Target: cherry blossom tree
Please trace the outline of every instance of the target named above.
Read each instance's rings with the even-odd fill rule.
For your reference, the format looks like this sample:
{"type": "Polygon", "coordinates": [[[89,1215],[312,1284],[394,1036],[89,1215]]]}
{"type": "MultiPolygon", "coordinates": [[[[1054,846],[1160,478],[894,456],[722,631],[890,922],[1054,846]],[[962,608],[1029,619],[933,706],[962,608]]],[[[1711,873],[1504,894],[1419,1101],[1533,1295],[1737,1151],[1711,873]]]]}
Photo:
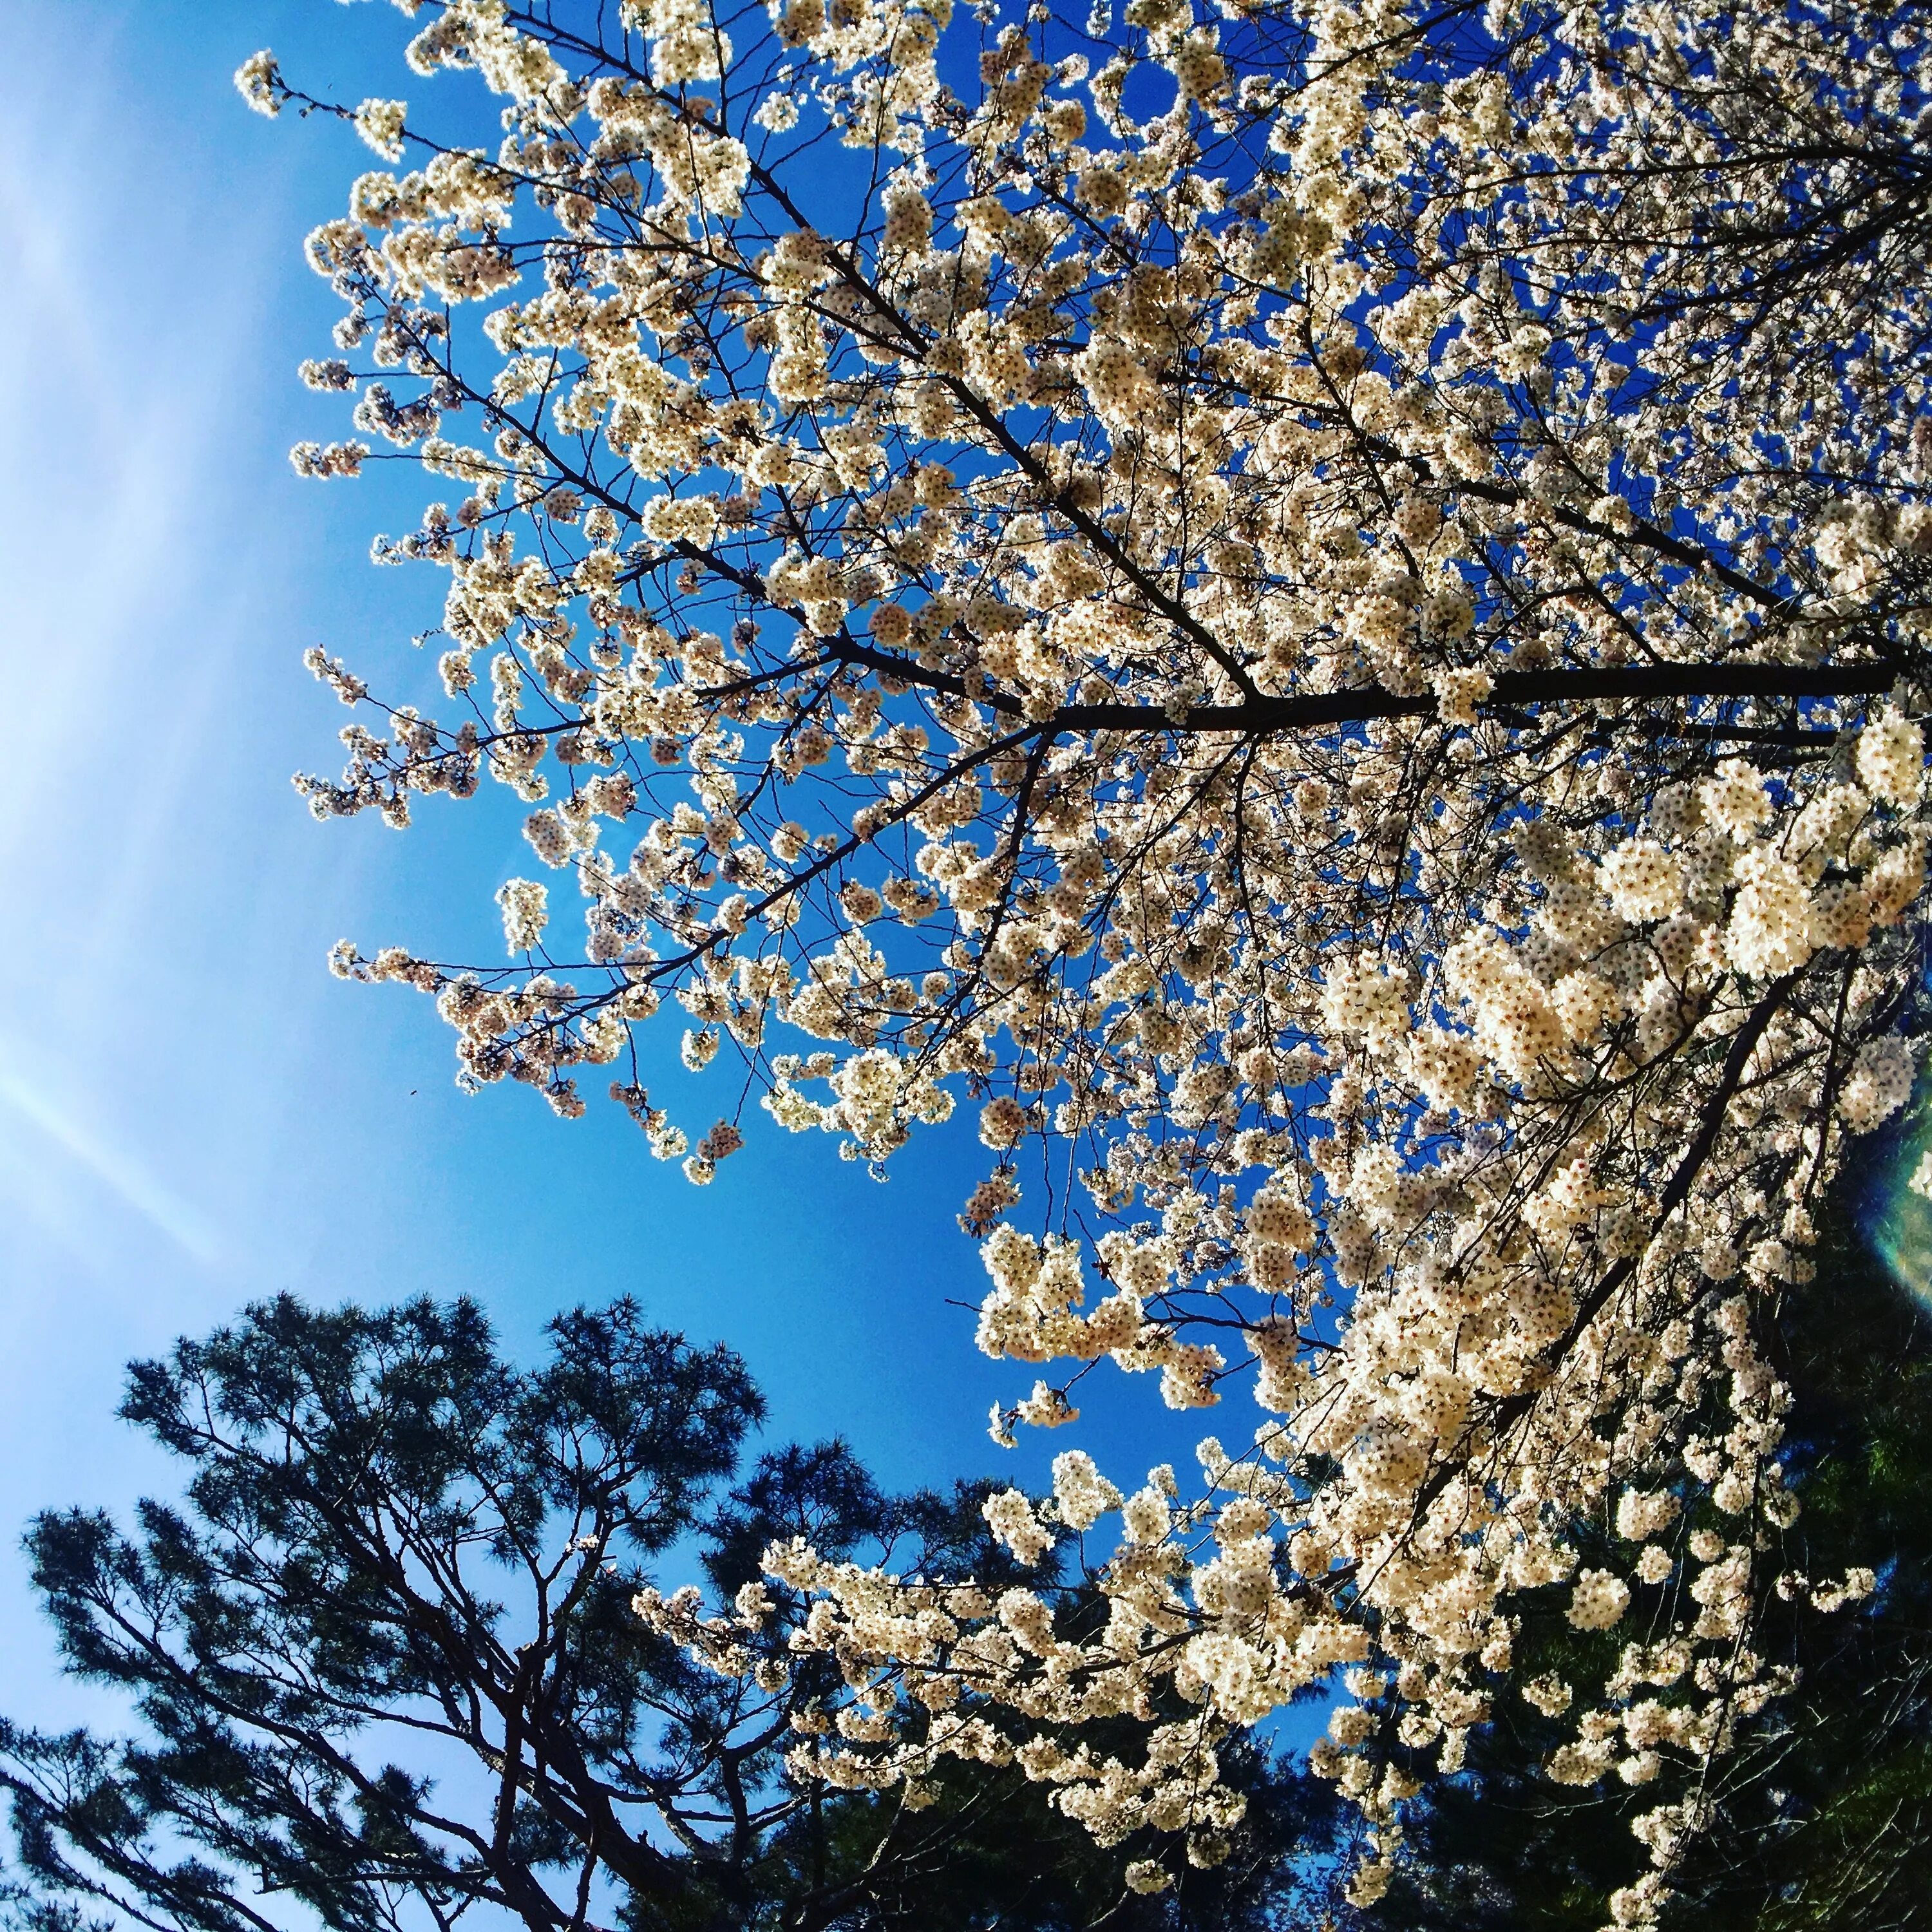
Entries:
{"type": "Polygon", "coordinates": [[[993,1432],[1075,1423],[1078,1382],[1111,1364],[1186,1409],[1251,1393],[1262,1417],[1202,1442],[1199,1484],[1158,1468],[1130,1494],[1072,1449],[1046,1510],[1012,1490],[988,1519],[1020,1558],[1118,1513],[1102,1625],[1062,1615],[1052,1594],[874,1575],[775,1547],[866,1718],[800,1750],[798,1771],[858,1786],[917,1782],[946,1753],[1020,1759],[1105,1840],[1155,1823],[1210,1862],[1239,1804],[1214,1778],[1216,1744],[1342,1671],[1349,1694],[1316,1760],[1361,1810],[1360,1900],[1387,1884],[1406,1797],[1461,1757],[1512,1678],[1512,1603],[1540,1591],[1618,1642],[1602,1682],[1563,1688],[1572,1726],[1547,1774],[1658,1785],[1637,1824],[1655,1870],[1613,1901],[1618,1924],[1648,1924],[1706,1808],[1708,1768],[1786,1683],[1750,1641],[1767,1590],[1833,1606],[1864,1583],[1781,1565],[1783,1386],[1762,1346],[1767,1304],[1808,1281],[1813,1207],[1846,1148],[1908,1096],[1924,964],[1928,196],[1922,14],[1844,0],[1739,8],[1135,0],[1086,20],[941,0],[399,2],[415,76],[502,115],[452,146],[400,101],[321,102],[261,53],[237,77],[253,105],[344,115],[384,160],[308,244],[346,311],[309,383],[355,397],[356,437],[294,452],[317,478],[412,461],[454,486],[380,554],[447,573],[441,715],[379,700],[374,668],[310,658],[356,716],[340,778],[297,781],[324,818],[508,788],[526,806],[533,872],[500,891],[508,964],[338,948],[338,973],[418,987],[456,1030],[462,1082],[524,1082],[570,1117],[604,1079],[658,1154],[706,1183],[766,1115],[873,1164],[967,1102],[990,1160],[962,1215],[990,1274],[979,1346],[1023,1369],[993,1432]],[[682,1024],[686,1065],[730,1064],[716,1124],[695,1134],[645,1090],[638,1030],[682,1024]],[[1146,1719],[1144,1749],[1100,1750],[1082,1727],[1126,1713],[1146,1719]],[[1615,1560],[1581,1566],[1577,1525],[1604,1531],[1615,1560]]]}

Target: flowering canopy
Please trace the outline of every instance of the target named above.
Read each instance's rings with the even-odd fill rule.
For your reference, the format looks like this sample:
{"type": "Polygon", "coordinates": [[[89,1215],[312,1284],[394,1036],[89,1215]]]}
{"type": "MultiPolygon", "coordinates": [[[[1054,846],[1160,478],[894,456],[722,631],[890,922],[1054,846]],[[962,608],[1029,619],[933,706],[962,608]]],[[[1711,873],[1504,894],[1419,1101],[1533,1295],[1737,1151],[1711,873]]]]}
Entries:
{"type": "MultiPolygon", "coordinates": [[[[736,1055],[773,1121],[874,1163],[968,1099],[994,1161],[962,1214],[990,1273],[980,1345],[1040,1374],[993,1428],[1073,1421],[1072,1383],[1105,1357],[1186,1408],[1248,1387],[1265,1420],[1202,1444],[1203,1498],[1159,1469],[1130,1497],[1072,1450],[1045,1510],[1012,1491],[990,1520],[1021,1558],[1118,1513],[1104,1627],[1073,1629],[1040,1594],[869,1575],[775,1549],[775,1573],[824,1597],[807,1640],[838,1655],[859,1713],[798,1765],[846,1784],[917,1785],[938,1755],[1012,1754],[1103,1838],[1154,1822],[1211,1861],[1229,1816],[1212,1744],[1348,1664],[1351,1697],[1316,1756],[1367,1821],[1358,1898],[1385,1883],[1404,1798],[1509,1694],[1511,1598],[1563,1590],[1577,1628],[1613,1633],[1601,1683],[1522,1687],[1578,1720],[1551,1776],[1667,1784],[1636,1826],[1657,1866],[1614,1910],[1646,1923],[1701,1807],[1700,1772],[1782,1682],[1750,1645],[1751,1604],[1772,1586],[1833,1605],[1867,1583],[1779,1574],[1780,1384],[1761,1346],[1768,1308],[1808,1280],[1811,1205],[1841,1150],[1907,1098],[1921,960],[1928,561],[1927,194],[1918,14],[1827,0],[1750,8],[1128,0],[1120,24],[933,0],[775,0],[770,15],[689,0],[402,0],[416,75],[472,69],[502,108],[501,140],[471,150],[427,139],[398,100],[339,108],[385,161],[308,245],[348,308],[311,386],[355,393],[357,439],[295,452],[304,474],[353,475],[384,443],[465,493],[378,554],[446,570],[445,717],[382,706],[338,781],[298,781],[322,817],[512,788],[540,872],[500,892],[508,967],[338,948],[337,970],[433,994],[471,1086],[514,1078],[574,1115],[592,1068],[665,1156],[706,1182],[752,1123],[724,1118],[692,1143],[639,1079],[633,1030],[681,1006],[687,1066],[736,1055]],[[1080,1728],[1175,1688],[1200,1714],[1123,1758],[1083,1743],[1080,1728]]],[[[237,79],[256,106],[317,107],[262,53],[237,79]]],[[[348,704],[374,704],[360,670],[310,653],[348,704]]]]}

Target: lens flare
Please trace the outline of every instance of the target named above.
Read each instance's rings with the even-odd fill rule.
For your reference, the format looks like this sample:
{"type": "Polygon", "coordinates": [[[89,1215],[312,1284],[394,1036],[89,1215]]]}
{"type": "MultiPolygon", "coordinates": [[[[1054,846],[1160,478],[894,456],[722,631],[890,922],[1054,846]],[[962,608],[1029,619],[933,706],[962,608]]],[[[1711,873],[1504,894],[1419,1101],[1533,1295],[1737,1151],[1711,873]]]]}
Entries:
{"type": "Polygon", "coordinates": [[[1932,1306],[1932,1203],[1907,1184],[1922,1160],[1932,1150],[1932,1107],[1922,1095],[1899,1132],[1870,1149],[1868,1162],[1853,1156],[1848,1163],[1848,1177],[1852,1184],[1858,1226],[1864,1240],[1899,1284],[1923,1303],[1932,1306]]]}

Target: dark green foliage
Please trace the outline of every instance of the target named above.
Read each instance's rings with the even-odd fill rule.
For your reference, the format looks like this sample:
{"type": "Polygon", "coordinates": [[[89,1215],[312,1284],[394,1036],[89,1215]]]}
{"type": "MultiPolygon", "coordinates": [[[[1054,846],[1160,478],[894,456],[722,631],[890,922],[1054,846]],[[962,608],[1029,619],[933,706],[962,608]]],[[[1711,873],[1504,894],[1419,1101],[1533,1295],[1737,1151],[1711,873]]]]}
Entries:
{"type": "MultiPolygon", "coordinates": [[[[830,1659],[806,1657],[773,1690],[698,1666],[631,1610],[653,1562],[691,1568],[725,1595],[758,1574],[758,1554],[773,1536],[808,1535],[824,1553],[1004,1582],[1014,1573],[980,1515],[985,1486],[890,1497],[839,1443],[766,1453],[730,1486],[762,1402],[738,1358],[645,1327],[633,1304],[560,1318],[544,1364],[522,1371],[500,1358],[484,1318],[469,1303],[318,1313],[286,1298],[250,1309],[236,1326],[133,1370],[124,1413],[186,1465],[182,1502],[141,1504],[132,1532],[82,1508],[42,1514],[26,1539],[34,1574],[72,1675],[121,1690],[136,1719],[124,1738],[44,1736],[0,1724],[0,1782],[11,1792],[16,1868],[7,1906],[22,1932],[140,1923],[162,1932],[278,1932],[306,1922],[356,1932],[519,1921],[532,1932],[712,1932],[742,1927],[848,1932],[1071,1932],[1075,1927],[1258,1928],[1280,1922],[1305,1850],[1328,1829],[1327,1792],[1253,1751],[1235,1754],[1254,1814],[1228,1863],[1156,1900],[1126,1894],[1120,1870],[1148,1845],[1100,1850],[1016,1771],[956,1766],[930,1808],[792,1785],[782,1774],[793,1714],[836,1688],[830,1659]]],[[[776,1660],[803,1606],[782,1600],[765,1653],[776,1660]]]]}
{"type": "Polygon", "coordinates": [[[1789,1352],[1783,1367],[1799,1398],[1791,1430],[1805,1473],[1805,1509],[1792,1537],[1798,1566],[1822,1578],[1862,1564],[1878,1573],[1879,1591],[1862,1610],[1826,1618],[1781,1614],[1774,1638],[1803,1670],[1804,1680],[1756,1755],[1750,1792],[1685,1878],[1696,1905],[1683,1919],[1702,1932],[1746,1925],[1761,1932],[1890,1932],[1890,1928],[1932,1924],[1932,1321],[1842,1229],[1820,1252],[1818,1282],[1790,1296],[1781,1324],[1789,1352]]]}
{"type": "MultiPolygon", "coordinates": [[[[1772,1357],[1796,1397],[1786,1444],[1805,1504],[1777,1561],[1822,1580],[1865,1565],[1878,1573],[1879,1590],[1863,1606],[1828,1615],[1774,1601],[1756,1640],[1767,1656],[1802,1669],[1800,1688],[1759,1719],[1744,1748],[1721,1767],[1714,1828],[1671,1879],[1681,1897],[1668,1922],[1672,1932],[1874,1932],[1932,1925],[1932,1323],[1840,1220],[1816,1250],[1817,1280],[1786,1294],[1768,1318],[1772,1357]]],[[[1470,1750],[1470,1774],[1430,1801],[1412,1828],[1415,1863],[1374,1915],[1376,1923],[1405,1932],[1598,1932],[1610,1892],[1646,1868],[1627,1819],[1656,1800],[1612,1781],[1582,1794],[1549,1783],[1538,1770],[1564,1730],[1512,1696],[1470,1750]]],[[[1589,1641],[1570,1630],[1553,1606],[1528,1616],[1516,1652],[1531,1671],[1564,1666],[1589,1641]]]]}

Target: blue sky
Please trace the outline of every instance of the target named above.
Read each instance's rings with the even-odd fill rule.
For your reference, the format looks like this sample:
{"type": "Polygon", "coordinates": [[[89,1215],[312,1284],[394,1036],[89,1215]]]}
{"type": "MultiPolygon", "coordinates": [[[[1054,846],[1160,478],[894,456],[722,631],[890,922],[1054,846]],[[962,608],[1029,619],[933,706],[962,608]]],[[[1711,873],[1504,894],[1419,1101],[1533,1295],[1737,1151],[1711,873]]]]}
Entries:
{"type": "MultiPolygon", "coordinates": [[[[439,604],[440,579],[368,566],[369,539],[430,494],[413,476],[333,487],[298,481],[285,458],[292,440],[344,433],[341,404],[302,390],[295,365],[327,350],[333,301],[300,260],[302,236],[339,207],[367,155],[344,128],[247,113],[230,81],[241,59],[267,44],[300,84],[344,98],[408,91],[395,12],[322,0],[10,0],[0,82],[1,638],[12,722],[0,786],[0,1709],[32,1722],[79,1715],[26,1587],[16,1534],[37,1506],[124,1500],[170,1475],[112,1417],[124,1363],[284,1288],[316,1300],[471,1293],[520,1353],[557,1308],[633,1292],[661,1322],[740,1347],[772,1400],[772,1436],[846,1433],[886,1480],[906,1484],[997,1467],[1036,1482],[1063,1435],[1003,1458],[984,1436],[988,1404],[1024,1393],[1031,1376],[974,1352],[970,1314],[985,1276],[951,1216],[981,1164],[967,1132],[916,1141],[883,1186],[837,1158],[830,1139],[763,1132],[702,1192],[654,1160],[615,1108],[566,1125],[521,1089],[466,1100],[454,1089],[449,1036],[418,997],[331,980],[323,956],[338,937],[489,958],[502,944],[490,893],[528,862],[514,812],[430,810],[406,836],[367,820],[317,826],[288,784],[296,768],[332,770],[343,711],[299,668],[308,644],[392,673],[439,604]]],[[[1153,1391],[1092,1388],[1084,1442],[1122,1476],[1186,1446],[1199,1430],[1130,1432],[1153,1391]]],[[[1242,1400],[1206,1421],[1243,1437],[1258,1418],[1242,1400]]],[[[720,1098],[689,1087],[691,1118],[720,1098]]]]}

